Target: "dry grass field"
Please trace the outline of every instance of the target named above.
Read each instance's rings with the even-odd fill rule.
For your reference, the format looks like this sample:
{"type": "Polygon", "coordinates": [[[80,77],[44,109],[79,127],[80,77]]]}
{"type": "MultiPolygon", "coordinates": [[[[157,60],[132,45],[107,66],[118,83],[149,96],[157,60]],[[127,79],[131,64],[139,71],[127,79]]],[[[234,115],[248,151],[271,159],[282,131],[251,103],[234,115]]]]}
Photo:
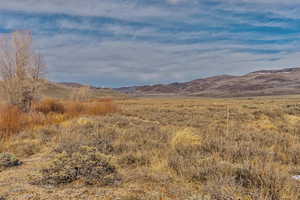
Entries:
{"type": "Polygon", "coordinates": [[[292,177],[300,174],[300,96],[285,96],[280,97],[245,98],[235,99],[178,98],[138,98],[99,102],[97,106],[86,103],[84,112],[70,102],[60,102],[63,107],[45,105],[58,103],[45,102],[35,107],[35,117],[29,117],[32,121],[23,120],[17,110],[12,110],[12,116],[0,119],[0,127],[3,135],[9,128],[10,136],[2,141],[0,149],[0,200],[88,199],[119,200],[269,200],[300,200],[300,182],[292,177]],[[5,118],[12,122],[9,126],[5,125],[5,118]],[[43,123],[37,123],[41,118],[43,123]],[[31,125],[21,125],[26,122],[31,125]]]}

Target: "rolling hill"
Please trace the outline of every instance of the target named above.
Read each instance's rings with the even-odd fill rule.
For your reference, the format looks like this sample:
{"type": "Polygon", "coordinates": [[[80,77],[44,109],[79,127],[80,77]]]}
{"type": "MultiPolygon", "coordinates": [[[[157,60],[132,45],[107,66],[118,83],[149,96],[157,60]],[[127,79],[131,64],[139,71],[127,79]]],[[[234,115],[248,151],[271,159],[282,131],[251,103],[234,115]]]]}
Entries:
{"type": "MultiPolygon", "coordinates": [[[[70,97],[74,91],[82,87],[86,86],[79,83],[73,83],[62,82],[64,83],[47,82],[44,87],[42,91],[42,96],[47,97],[56,98],[60,98],[64,99],[70,97]]],[[[124,97],[124,94],[109,88],[99,88],[90,86],[92,98],[115,98],[124,97]]]]}
{"type": "MultiPolygon", "coordinates": [[[[75,90],[77,90],[81,87],[86,86],[79,83],[58,83],[47,81],[46,80],[41,90],[40,98],[52,98],[67,99],[71,97],[75,90]]],[[[114,90],[109,88],[100,88],[92,87],[91,85],[91,97],[94,98],[122,98],[126,96],[125,94],[114,90]]],[[[0,100],[4,100],[4,97],[0,89],[0,100]]],[[[2,84],[1,81],[0,84],[2,84]]]]}
{"type": "Polygon", "coordinates": [[[197,79],[192,81],[180,83],[163,84],[139,86],[126,87],[115,89],[118,91],[130,94],[141,95],[187,95],[192,96],[215,97],[240,97],[253,96],[276,95],[281,95],[300,94],[300,68],[286,68],[288,69],[274,70],[265,70],[257,71],[240,76],[223,75],[200,79],[197,79]]]}

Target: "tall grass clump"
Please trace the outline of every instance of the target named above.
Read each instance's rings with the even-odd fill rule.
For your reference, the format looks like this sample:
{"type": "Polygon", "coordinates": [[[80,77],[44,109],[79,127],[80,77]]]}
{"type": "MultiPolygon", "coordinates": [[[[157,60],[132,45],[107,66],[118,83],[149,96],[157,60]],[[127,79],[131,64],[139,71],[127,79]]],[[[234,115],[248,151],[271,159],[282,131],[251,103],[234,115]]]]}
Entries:
{"type": "Polygon", "coordinates": [[[78,102],[74,101],[67,101],[69,102],[64,102],[64,105],[66,113],[68,113],[69,116],[74,117],[81,115],[84,111],[85,109],[85,105],[84,107],[83,103],[78,102]]]}
{"type": "Polygon", "coordinates": [[[0,107],[0,139],[4,140],[19,132],[20,131],[25,127],[26,123],[26,119],[25,114],[16,106],[8,105],[4,105],[0,107]]]}
{"type": "Polygon", "coordinates": [[[35,112],[39,112],[44,114],[55,113],[59,113],[61,114],[65,112],[65,106],[57,100],[53,99],[45,99],[39,102],[34,105],[34,110],[35,112]]]}
{"type": "Polygon", "coordinates": [[[192,129],[187,128],[176,132],[176,133],[174,137],[172,138],[171,143],[172,148],[178,153],[181,154],[185,154],[190,153],[200,148],[200,146],[202,143],[202,138],[198,135],[195,134],[192,130],[192,129]]]}
{"type": "Polygon", "coordinates": [[[112,101],[108,101],[104,102],[97,102],[89,103],[85,104],[85,109],[84,114],[91,115],[104,115],[104,114],[117,112],[118,109],[117,108],[115,104],[114,105],[112,101]]]}
{"type": "Polygon", "coordinates": [[[114,113],[118,111],[118,108],[115,103],[111,100],[105,100],[101,101],[82,102],[74,101],[70,101],[64,102],[65,109],[67,114],[73,117],[79,116],[82,115],[91,115],[95,116],[100,115],[104,115],[110,113],[114,113]]]}
{"type": "Polygon", "coordinates": [[[45,99],[35,104],[34,107],[33,111],[39,113],[43,113],[44,115],[55,114],[64,114],[70,117],[76,117],[82,115],[103,115],[109,113],[113,113],[118,111],[117,107],[113,102],[112,100],[108,100],[93,102],[68,101],[61,101],[54,99],[45,99]]]}

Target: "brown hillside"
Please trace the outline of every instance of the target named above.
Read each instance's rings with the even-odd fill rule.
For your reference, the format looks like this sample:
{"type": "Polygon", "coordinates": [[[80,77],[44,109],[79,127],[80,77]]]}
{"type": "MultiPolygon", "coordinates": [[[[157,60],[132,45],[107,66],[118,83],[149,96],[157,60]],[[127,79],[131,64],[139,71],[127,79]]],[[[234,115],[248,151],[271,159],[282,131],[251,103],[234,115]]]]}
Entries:
{"type": "Polygon", "coordinates": [[[236,76],[224,75],[201,79],[194,80],[189,82],[179,83],[175,83],[163,85],[139,86],[123,88],[119,88],[118,91],[129,93],[136,93],[145,95],[154,94],[170,94],[189,95],[196,96],[219,97],[228,97],[251,96],[274,95],[300,94],[300,68],[287,68],[289,69],[275,70],[265,70],[253,72],[242,76],[236,76]]]}

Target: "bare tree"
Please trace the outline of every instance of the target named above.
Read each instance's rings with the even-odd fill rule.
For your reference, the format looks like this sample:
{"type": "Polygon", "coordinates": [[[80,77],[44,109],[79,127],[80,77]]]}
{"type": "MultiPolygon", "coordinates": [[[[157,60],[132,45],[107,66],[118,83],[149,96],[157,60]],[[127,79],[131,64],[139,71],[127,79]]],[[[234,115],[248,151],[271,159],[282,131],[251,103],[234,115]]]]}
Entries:
{"type": "Polygon", "coordinates": [[[24,111],[27,112],[30,110],[33,100],[37,97],[40,88],[42,84],[42,76],[45,71],[46,66],[40,54],[36,53],[33,48],[32,39],[32,35],[30,31],[17,31],[11,34],[0,36],[0,76],[3,82],[1,86],[3,93],[9,103],[17,106],[24,111]]]}
{"type": "Polygon", "coordinates": [[[91,91],[92,93],[90,86],[82,86],[82,87],[74,89],[71,95],[71,99],[75,101],[88,101],[91,97],[91,91]]]}

